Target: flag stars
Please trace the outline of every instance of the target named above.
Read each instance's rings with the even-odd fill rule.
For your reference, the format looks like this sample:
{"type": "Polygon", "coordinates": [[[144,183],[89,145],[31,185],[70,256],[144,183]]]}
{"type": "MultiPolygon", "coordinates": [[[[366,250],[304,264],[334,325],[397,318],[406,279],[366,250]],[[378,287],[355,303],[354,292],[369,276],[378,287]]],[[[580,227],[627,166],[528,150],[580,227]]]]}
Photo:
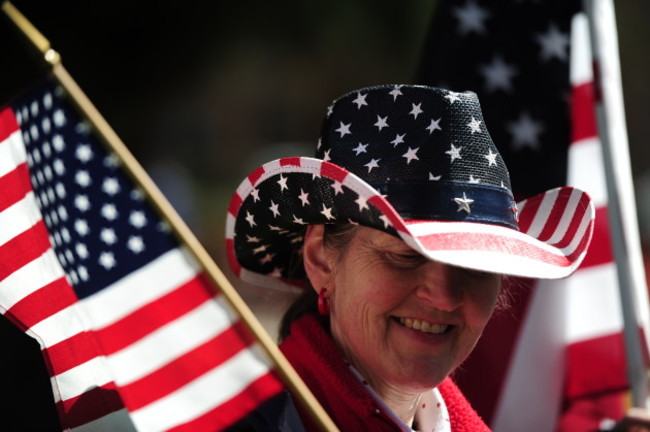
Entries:
{"type": "Polygon", "coordinates": [[[412,103],[412,109],[409,114],[413,116],[416,121],[418,115],[423,113],[423,111],[421,108],[422,103],[416,104],[412,103]]]}
{"type": "Polygon", "coordinates": [[[77,209],[82,212],[84,212],[88,211],[91,207],[90,201],[86,195],[77,195],[74,200],[74,204],[77,209]]]}
{"type": "Polygon", "coordinates": [[[370,162],[364,165],[365,166],[368,168],[368,173],[370,173],[373,168],[375,168],[379,167],[378,161],[379,163],[380,159],[376,159],[372,158],[370,162]]]}
{"type": "Polygon", "coordinates": [[[304,225],[306,225],[306,222],[301,218],[299,218],[294,215],[293,216],[293,222],[297,224],[304,225]]]}
{"type": "Polygon", "coordinates": [[[87,170],[79,170],[75,175],[75,182],[80,186],[84,188],[87,188],[91,183],[91,178],[87,170]]]}
{"type": "Polygon", "coordinates": [[[377,118],[377,122],[374,123],[374,126],[378,127],[379,131],[380,131],[384,128],[389,126],[387,122],[387,116],[382,118],[378,114],[377,118]]]}
{"type": "Polygon", "coordinates": [[[471,121],[466,125],[471,128],[470,129],[472,134],[477,133],[475,132],[480,132],[480,126],[482,122],[477,120],[472,116],[471,121]]]}
{"type": "Polygon", "coordinates": [[[466,194],[467,193],[463,192],[463,196],[454,198],[453,200],[458,206],[457,212],[464,211],[469,214],[471,211],[470,205],[474,202],[474,200],[467,198],[466,194]]]}
{"type": "Polygon", "coordinates": [[[455,147],[454,144],[451,144],[450,150],[446,151],[445,153],[449,155],[450,155],[451,161],[452,164],[456,159],[462,159],[461,154],[460,156],[460,151],[463,147],[455,147]]]}
{"type": "Polygon", "coordinates": [[[361,94],[361,92],[358,92],[357,95],[356,100],[355,98],[352,102],[356,104],[358,109],[362,109],[360,108],[365,105],[367,106],[368,105],[366,101],[367,94],[361,94]]]}
{"type": "Polygon", "coordinates": [[[409,147],[407,152],[401,156],[407,159],[406,160],[407,166],[413,160],[419,160],[418,155],[417,157],[417,152],[419,149],[419,147],[413,149],[409,147]]]}
{"type": "Polygon", "coordinates": [[[301,187],[301,194],[297,197],[299,198],[301,202],[303,207],[309,205],[310,203],[308,197],[309,197],[309,193],[305,192],[301,187]]]}
{"type": "Polygon", "coordinates": [[[106,178],[105,178],[102,184],[102,190],[109,195],[113,196],[119,193],[121,188],[119,183],[117,179],[112,177],[108,177],[106,178]]]}
{"type": "Polygon", "coordinates": [[[53,114],[52,118],[53,122],[57,128],[59,128],[64,127],[67,123],[67,119],[65,113],[60,109],[56,109],[53,114]]]}
{"type": "Polygon", "coordinates": [[[334,181],[331,185],[332,189],[334,190],[335,196],[339,194],[340,193],[344,193],[343,188],[343,184],[337,181],[334,181]]]}
{"type": "Polygon", "coordinates": [[[493,93],[500,90],[510,94],[513,90],[512,79],[517,74],[517,70],[515,67],[505,63],[503,59],[497,55],[492,60],[491,64],[485,64],[480,66],[480,72],[485,79],[485,88],[488,92],[493,93]]]}
{"type": "Polygon", "coordinates": [[[403,95],[403,94],[401,91],[402,84],[401,85],[395,86],[389,93],[392,97],[393,95],[393,101],[395,101],[396,100],[398,96],[403,95]]]}
{"type": "Polygon", "coordinates": [[[475,177],[472,175],[470,175],[468,180],[470,184],[477,184],[481,182],[481,179],[477,178],[473,178],[475,177]]]}
{"type": "Polygon", "coordinates": [[[75,251],[79,259],[83,260],[87,259],[90,255],[90,254],[87,247],[84,243],[77,243],[75,246],[75,251]]]}
{"type": "Polygon", "coordinates": [[[431,121],[431,123],[425,129],[429,131],[430,135],[431,134],[436,130],[442,130],[442,129],[439,124],[440,120],[441,122],[441,117],[436,120],[432,118],[431,121]]]}
{"type": "Polygon", "coordinates": [[[117,241],[117,237],[115,232],[114,229],[110,228],[103,228],[100,232],[100,239],[105,243],[108,245],[112,245],[116,243],[117,241]]]}
{"type": "Polygon", "coordinates": [[[255,188],[253,188],[251,192],[251,196],[253,197],[253,201],[256,202],[260,201],[259,194],[259,190],[255,188]]]}
{"type": "Polygon", "coordinates": [[[340,122],[340,124],[339,128],[334,131],[339,132],[341,138],[346,135],[349,134],[351,134],[350,129],[351,123],[345,124],[342,122],[340,122]]]}
{"type": "Polygon", "coordinates": [[[278,204],[274,203],[271,199],[271,204],[269,208],[269,209],[273,214],[274,217],[276,217],[280,215],[279,209],[278,208],[278,204]]]}
{"type": "Polygon", "coordinates": [[[269,247],[268,243],[263,245],[261,245],[253,249],[253,253],[256,254],[266,252],[269,247]]]}
{"type": "Polygon", "coordinates": [[[77,233],[82,237],[83,237],[89,234],[90,230],[90,228],[86,220],[82,219],[77,219],[74,224],[74,228],[77,233]]]}
{"type": "Polygon", "coordinates": [[[508,130],[513,137],[512,143],[515,150],[519,150],[523,148],[528,147],[534,150],[538,150],[540,146],[539,136],[544,130],[542,123],[535,121],[528,113],[523,112],[517,120],[508,124],[508,130]]]}
{"type": "Polygon", "coordinates": [[[437,176],[430,172],[429,173],[429,177],[428,175],[429,181],[437,181],[441,179],[441,175],[437,175],[437,176]]]}
{"type": "Polygon", "coordinates": [[[260,264],[264,264],[272,262],[273,258],[274,258],[275,254],[271,253],[267,253],[263,258],[259,260],[260,264]]]}
{"type": "Polygon", "coordinates": [[[488,166],[495,166],[497,165],[497,161],[496,160],[498,155],[497,153],[493,153],[491,149],[490,149],[488,154],[483,156],[488,160],[488,166]]]}
{"type": "Polygon", "coordinates": [[[328,219],[326,220],[331,220],[335,218],[332,214],[332,208],[330,207],[326,207],[324,203],[323,205],[323,209],[319,212],[322,214],[328,219]]]}
{"type": "Polygon", "coordinates": [[[486,28],[485,21],[490,17],[490,13],[485,9],[481,7],[473,0],[469,0],[465,2],[464,6],[455,8],[451,11],[458,21],[458,32],[463,36],[467,35],[473,32],[481,35],[486,33],[486,28]]]}
{"type": "Polygon", "coordinates": [[[369,207],[367,203],[367,199],[366,199],[359,195],[359,196],[355,201],[359,208],[359,212],[360,212],[365,209],[369,209],[369,207]]]}
{"type": "Polygon", "coordinates": [[[111,252],[105,252],[107,251],[103,252],[99,255],[99,263],[104,269],[109,270],[116,266],[117,264],[113,253],[111,252]]]}
{"type": "Polygon", "coordinates": [[[395,140],[394,138],[391,142],[395,148],[398,144],[403,143],[404,143],[404,138],[406,134],[406,133],[402,134],[396,134],[395,140]]]}
{"type": "Polygon", "coordinates": [[[362,144],[360,141],[356,148],[353,149],[353,150],[357,156],[362,153],[367,153],[367,148],[368,144],[362,144]]]}
{"type": "Polygon", "coordinates": [[[280,191],[287,190],[288,190],[287,182],[288,178],[283,176],[284,175],[280,175],[280,179],[276,182],[280,185],[280,191]]]}
{"type": "Polygon", "coordinates": [[[107,203],[102,206],[102,207],[100,211],[101,215],[106,219],[110,221],[116,220],[119,214],[115,205],[111,203],[107,203]]]}
{"type": "Polygon", "coordinates": [[[331,149],[329,149],[325,151],[323,155],[323,160],[326,161],[331,161],[330,153],[331,149]]]}
{"type": "Polygon", "coordinates": [[[143,252],[145,249],[145,244],[141,236],[130,236],[128,240],[127,241],[127,248],[132,252],[135,254],[139,254],[143,252]]]}
{"type": "Polygon", "coordinates": [[[139,210],[135,210],[130,213],[129,218],[129,223],[134,227],[138,229],[144,228],[147,224],[147,220],[146,216],[143,211],[139,210]]]}
{"type": "Polygon", "coordinates": [[[86,163],[90,161],[91,160],[93,156],[93,152],[89,144],[80,144],[77,148],[75,154],[78,160],[82,162],[82,163],[86,163]]]}
{"type": "Polygon", "coordinates": [[[561,61],[566,61],[568,57],[568,48],[570,43],[570,39],[568,35],[559,31],[559,30],[555,24],[550,24],[546,33],[537,35],[537,41],[540,45],[541,49],[540,56],[543,61],[547,61],[556,58],[561,61]]]}
{"type": "Polygon", "coordinates": [[[256,222],[254,221],[254,217],[251,213],[247,211],[246,214],[246,220],[249,224],[251,228],[255,226],[256,226],[256,222]]]}
{"type": "Polygon", "coordinates": [[[452,104],[455,102],[460,100],[460,93],[449,91],[444,97],[449,100],[450,104],[452,104]]]}

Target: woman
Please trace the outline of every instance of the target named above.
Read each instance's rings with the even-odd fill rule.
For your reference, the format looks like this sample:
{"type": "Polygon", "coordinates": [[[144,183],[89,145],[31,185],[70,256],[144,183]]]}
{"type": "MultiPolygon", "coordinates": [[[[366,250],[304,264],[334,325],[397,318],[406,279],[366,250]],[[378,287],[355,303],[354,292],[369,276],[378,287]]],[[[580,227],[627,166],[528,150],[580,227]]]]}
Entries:
{"type": "MultiPolygon", "coordinates": [[[[238,188],[228,212],[227,239],[231,266],[242,279],[261,285],[305,291],[287,313],[282,326],[280,348],[341,430],[378,430],[475,431],[488,430],[449,377],[473,349],[496,305],[504,276],[511,275],[540,278],[564,278],[573,272],[583,259],[592,234],[594,210],[588,195],[574,188],[560,188],[514,204],[507,169],[485,127],[476,95],[470,92],[456,93],[436,88],[406,85],[365,88],[343,95],[328,108],[315,158],[288,158],[268,163],[251,174],[238,188]]],[[[310,419],[303,413],[302,422],[310,430],[310,419]]]]}

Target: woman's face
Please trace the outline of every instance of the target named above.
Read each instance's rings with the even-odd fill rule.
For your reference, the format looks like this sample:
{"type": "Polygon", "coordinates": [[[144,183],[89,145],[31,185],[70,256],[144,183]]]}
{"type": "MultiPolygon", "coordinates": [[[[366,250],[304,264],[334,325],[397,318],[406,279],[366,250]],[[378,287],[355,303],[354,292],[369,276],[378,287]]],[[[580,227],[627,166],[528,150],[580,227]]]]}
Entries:
{"type": "Polygon", "coordinates": [[[467,270],[427,260],[394,236],[370,228],[360,227],[342,254],[325,247],[324,252],[331,273],[319,288],[326,287],[331,296],[331,330],[334,339],[346,357],[381,395],[382,386],[420,391],[435,387],[464,360],[474,347],[495,307],[500,283],[499,275],[467,270]]]}

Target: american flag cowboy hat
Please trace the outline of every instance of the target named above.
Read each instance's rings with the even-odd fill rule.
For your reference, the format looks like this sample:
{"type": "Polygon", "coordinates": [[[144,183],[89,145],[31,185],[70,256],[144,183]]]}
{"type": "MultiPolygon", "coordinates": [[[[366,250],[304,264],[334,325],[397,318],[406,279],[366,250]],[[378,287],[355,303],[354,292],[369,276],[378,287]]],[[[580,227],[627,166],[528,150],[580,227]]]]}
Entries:
{"type": "Polygon", "coordinates": [[[235,273],[244,280],[259,285],[277,288],[302,287],[306,279],[300,260],[304,232],[308,224],[353,223],[375,228],[400,237],[412,248],[430,259],[457,266],[509,275],[549,279],[567,277],[577,268],[585,256],[593,231],[594,207],[587,193],[571,187],[553,189],[519,203],[514,202],[507,169],[486,128],[477,96],[471,92],[455,92],[421,85],[387,85],[360,89],[339,97],[327,110],[315,157],[290,157],[269,162],[251,173],[238,187],[229,206],[226,225],[226,239],[229,262],[235,273]]]}

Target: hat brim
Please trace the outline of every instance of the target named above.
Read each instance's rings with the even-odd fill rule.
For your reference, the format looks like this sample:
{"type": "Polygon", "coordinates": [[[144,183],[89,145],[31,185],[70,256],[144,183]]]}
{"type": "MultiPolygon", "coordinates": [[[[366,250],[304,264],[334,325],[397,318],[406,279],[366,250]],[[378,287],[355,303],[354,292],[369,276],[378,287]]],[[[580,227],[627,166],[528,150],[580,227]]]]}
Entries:
{"type": "MultiPolygon", "coordinates": [[[[226,227],[226,238],[229,261],[234,272],[245,281],[265,287],[295,290],[300,289],[301,281],[284,279],[277,274],[265,274],[241,264],[235,248],[236,226],[237,218],[244,218],[240,213],[243,203],[256,189],[265,187],[271,178],[307,174],[324,178],[350,189],[368,204],[379,211],[387,232],[396,233],[412,248],[430,259],[448,264],[480,271],[492,272],[506,275],[548,279],[557,279],[567,277],[575,271],[585,257],[593,232],[595,209],[588,195],[579,189],[568,187],[556,188],[527,199],[517,204],[519,215],[519,231],[508,227],[484,223],[428,220],[405,220],[377,190],[356,175],[337,165],[320,159],[301,157],[295,157],[276,160],[266,164],[256,170],[241,183],[232,199],[228,212],[226,227]]],[[[307,223],[324,223],[321,221],[303,221],[307,223]]],[[[363,224],[362,220],[352,221],[363,224]]],[[[297,225],[295,229],[305,229],[297,225]]]]}

